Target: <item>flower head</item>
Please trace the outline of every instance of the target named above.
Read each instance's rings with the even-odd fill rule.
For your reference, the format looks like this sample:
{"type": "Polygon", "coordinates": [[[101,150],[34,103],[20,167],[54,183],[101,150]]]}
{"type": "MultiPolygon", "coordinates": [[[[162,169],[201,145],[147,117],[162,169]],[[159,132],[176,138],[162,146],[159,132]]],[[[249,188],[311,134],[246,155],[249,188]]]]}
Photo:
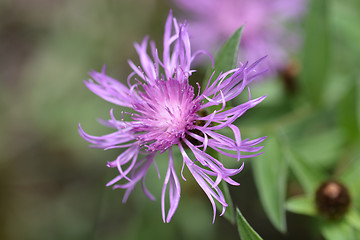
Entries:
{"type": "Polygon", "coordinates": [[[212,0],[174,0],[177,5],[185,11],[191,13],[192,18],[189,33],[194,38],[193,42],[194,48],[205,47],[208,49],[214,49],[219,43],[223,43],[235,30],[244,25],[240,49],[240,57],[248,60],[253,61],[264,55],[269,55],[269,62],[270,66],[277,69],[283,68],[286,63],[289,59],[289,53],[296,53],[300,40],[295,31],[289,31],[286,25],[293,24],[292,29],[304,11],[306,0],[226,0],[222,1],[212,0]]]}
{"type": "Polygon", "coordinates": [[[242,170],[243,164],[238,168],[234,169],[225,168],[221,162],[209,154],[206,150],[210,148],[222,154],[239,160],[244,157],[251,157],[259,154],[242,155],[242,152],[257,152],[263,147],[255,146],[263,141],[264,137],[253,140],[242,139],[238,127],[232,123],[250,108],[255,106],[263,100],[265,96],[254,99],[250,97],[248,101],[231,109],[225,109],[226,103],[240,94],[249,82],[263,72],[256,72],[255,68],[261,59],[253,64],[244,64],[240,67],[221,74],[207,85],[203,92],[197,91],[189,83],[189,79],[193,72],[190,68],[190,64],[199,52],[191,54],[189,38],[186,24],[179,24],[170,12],[165,25],[163,55],[161,61],[154,43],[150,41],[151,55],[147,54],[148,40],[147,36],[141,44],[134,44],[139,55],[141,64],[137,67],[132,61],[128,62],[133,71],[127,79],[128,87],[105,74],[105,69],[101,72],[91,72],[89,81],[85,81],[86,86],[97,95],[108,101],[118,105],[133,109],[132,113],[121,113],[121,120],[116,120],[112,109],[110,113],[111,119],[100,121],[105,125],[114,129],[113,133],[101,136],[93,136],[86,133],[79,127],[80,135],[94,147],[107,149],[118,148],[126,149],[116,159],[108,163],[108,167],[117,169],[119,174],[106,185],[115,188],[127,189],[124,196],[125,202],[137,183],[141,181],[143,191],[151,199],[155,199],[145,186],[145,178],[150,166],[155,163],[155,156],[167,151],[169,155],[168,168],[165,176],[161,199],[162,214],[164,222],[169,222],[177,209],[180,198],[180,183],[174,165],[174,161],[181,161],[173,158],[173,148],[179,148],[182,156],[182,164],[181,177],[186,166],[210,200],[214,210],[214,220],[216,211],[215,200],[222,204],[224,214],[227,204],[218,184],[223,180],[232,185],[239,185],[230,178],[242,170]],[[227,127],[232,130],[235,140],[221,134],[217,131],[227,127]],[[211,106],[219,106],[217,110],[204,115],[205,109],[211,106]],[[166,214],[165,199],[167,189],[169,193],[169,209],[166,214]]]}

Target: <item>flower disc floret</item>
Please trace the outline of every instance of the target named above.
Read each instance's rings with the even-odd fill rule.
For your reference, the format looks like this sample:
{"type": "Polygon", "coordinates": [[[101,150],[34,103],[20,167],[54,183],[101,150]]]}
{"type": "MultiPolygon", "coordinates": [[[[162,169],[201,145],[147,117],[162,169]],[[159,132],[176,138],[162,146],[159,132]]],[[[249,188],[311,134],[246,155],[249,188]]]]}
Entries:
{"type": "Polygon", "coordinates": [[[199,100],[194,99],[194,88],[186,82],[180,82],[175,79],[170,79],[166,81],[158,81],[153,85],[148,86],[144,85],[144,92],[139,92],[139,96],[142,100],[133,105],[133,109],[138,112],[133,118],[138,125],[139,126],[134,127],[134,131],[139,132],[145,132],[144,134],[140,134],[137,139],[142,144],[147,144],[148,151],[164,151],[173,145],[178,143],[180,138],[184,137],[187,131],[193,128],[193,125],[196,118],[196,112],[200,109],[200,104],[199,100]]]}

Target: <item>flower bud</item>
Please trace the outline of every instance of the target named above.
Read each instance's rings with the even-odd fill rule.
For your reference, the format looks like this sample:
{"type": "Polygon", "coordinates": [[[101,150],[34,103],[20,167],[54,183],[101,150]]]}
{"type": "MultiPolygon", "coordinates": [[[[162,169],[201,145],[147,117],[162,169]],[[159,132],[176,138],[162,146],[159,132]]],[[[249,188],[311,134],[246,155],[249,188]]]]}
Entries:
{"type": "Polygon", "coordinates": [[[349,207],[351,202],[350,195],[346,187],[342,184],[336,181],[331,180],[325,182],[320,185],[316,192],[316,199],[315,199],[318,212],[322,215],[329,218],[334,219],[341,218],[347,211],[349,207]]]}

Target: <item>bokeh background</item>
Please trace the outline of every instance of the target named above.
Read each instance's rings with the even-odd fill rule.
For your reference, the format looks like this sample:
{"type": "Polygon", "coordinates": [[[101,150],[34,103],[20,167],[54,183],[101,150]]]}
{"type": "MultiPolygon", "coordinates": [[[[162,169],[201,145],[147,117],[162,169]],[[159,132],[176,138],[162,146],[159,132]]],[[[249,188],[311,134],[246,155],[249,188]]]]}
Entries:
{"type": "MultiPolygon", "coordinates": [[[[116,173],[106,167],[106,162],[118,156],[117,150],[106,151],[88,148],[87,143],[76,133],[79,122],[90,134],[105,134],[109,130],[97,123],[97,118],[108,118],[110,108],[115,107],[89,92],[83,83],[91,69],[99,70],[106,63],[108,74],[123,81],[131,71],[126,59],[138,60],[133,45],[134,41],[140,42],[145,35],[150,35],[160,46],[165,19],[170,8],[174,9],[175,16],[180,12],[169,1],[161,0],[74,0],[0,0],[0,238],[5,240],[40,239],[207,239],[238,239],[237,228],[219,216],[212,225],[212,211],[210,203],[203,192],[189,177],[187,182],[182,182],[182,196],[178,210],[170,224],[162,223],[159,201],[152,202],[145,197],[140,188],[136,188],[126,204],[122,204],[123,191],[114,191],[104,186],[116,173]]],[[[359,79],[360,42],[359,21],[360,4],[355,0],[328,0],[331,58],[328,76],[332,81],[328,93],[328,105],[336,104],[359,79]]],[[[288,213],[288,234],[280,234],[269,222],[261,205],[254,181],[251,164],[246,164],[245,170],[234,179],[242,182],[240,187],[230,188],[234,203],[260,235],[267,239],[322,239],[313,226],[312,218],[288,213]]],[[[311,158],[328,154],[336,161],[338,155],[342,154],[348,145],[346,131],[354,131],[334,128],[331,119],[323,124],[320,120],[314,128],[330,126],[326,134],[310,143],[301,142],[311,158]],[[323,142],[321,152],[310,148],[319,142],[323,142]]],[[[278,104],[284,101],[288,103],[289,93],[283,81],[274,77],[265,83],[260,83],[256,94],[268,94],[267,110],[257,118],[272,118],[272,114],[286,112],[289,108],[289,104],[278,104]]],[[[159,199],[162,183],[157,178],[153,167],[148,178],[149,187],[159,199]]],[[[296,182],[289,185],[289,194],[301,192],[296,182]]],[[[326,110],[318,113],[326,118],[326,110]]],[[[167,167],[159,161],[160,169],[167,167]]],[[[354,101],[359,101],[358,92],[354,101]]],[[[302,59],[301,50],[297,58],[302,59]]],[[[295,105],[297,100],[289,100],[295,105]]],[[[254,134],[250,127],[249,134],[254,134]]],[[[338,116],[343,116],[341,110],[338,116]]]]}

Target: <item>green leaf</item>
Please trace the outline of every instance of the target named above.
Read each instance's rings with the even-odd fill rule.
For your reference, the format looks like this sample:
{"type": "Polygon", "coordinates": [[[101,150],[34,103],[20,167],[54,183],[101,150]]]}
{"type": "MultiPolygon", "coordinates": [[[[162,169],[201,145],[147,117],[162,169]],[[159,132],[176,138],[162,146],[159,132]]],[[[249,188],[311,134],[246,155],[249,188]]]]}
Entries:
{"type": "Polygon", "coordinates": [[[347,164],[346,169],[345,171],[341,173],[340,179],[348,188],[349,189],[351,194],[354,199],[360,198],[360,191],[359,193],[360,185],[360,179],[359,175],[360,171],[360,160],[359,162],[360,156],[360,152],[358,149],[351,158],[351,161],[347,164]]]}
{"type": "Polygon", "coordinates": [[[237,215],[237,224],[239,233],[241,240],[260,240],[262,239],[259,235],[249,224],[241,213],[239,209],[237,208],[236,207],[237,215]]]}
{"type": "Polygon", "coordinates": [[[324,236],[326,240],[356,240],[355,236],[355,232],[353,228],[344,221],[343,220],[333,221],[329,220],[324,222],[321,225],[321,232],[323,236],[324,236]]]}
{"type": "Polygon", "coordinates": [[[284,232],[286,231],[285,208],[285,194],[286,188],[287,168],[287,164],[280,148],[280,144],[276,138],[270,136],[266,141],[264,148],[264,154],[253,160],[253,167],[256,185],[260,196],[260,200],[268,217],[272,223],[279,231],[284,232]]]}
{"type": "MultiPolygon", "coordinates": [[[[331,11],[330,16],[331,24],[336,31],[338,36],[342,36],[341,37],[345,42],[345,43],[351,47],[351,50],[355,51],[358,53],[360,52],[360,45],[358,44],[360,41],[360,30],[358,24],[360,22],[359,9],[352,4],[344,4],[344,1],[340,0],[331,2],[331,11]]],[[[358,60],[358,54],[352,54],[358,60]]]]}
{"type": "Polygon", "coordinates": [[[211,74],[215,71],[215,73],[212,79],[214,81],[216,78],[220,73],[221,72],[225,72],[234,68],[236,65],[241,37],[243,27],[238,28],[233,34],[226,42],[222,47],[218,53],[215,59],[215,61],[214,68],[209,68],[209,69],[203,82],[203,84],[205,87],[210,78],[211,74]]]}
{"type": "MultiPolygon", "coordinates": [[[[219,185],[219,187],[223,193],[227,204],[228,204],[228,206],[223,216],[229,221],[233,224],[235,223],[235,212],[229,189],[228,186],[228,184],[226,182],[222,181],[219,185]]],[[[219,211],[222,211],[222,206],[218,205],[217,206],[219,211]]]]}
{"type": "Polygon", "coordinates": [[[293,197],[287,200],[286,205],[287,210],[294,213],[312,216],[315,216],[317,212],[314,204],[314,200],[312,197],[308,196],[299,196],[297,197],[293,197]]]}
{"type": "Polygon", "coordinates": [[[304,189],[306,193],[312,195],[314,194],[316,189],[325,178],[326,180],[326,176],[321,170],[317,169],[313,166],[309,165],[309,163],[305,161],[298,155],[297,155],[288,148],[286,150],[286,155],[288,159],[290,168],[294,173],[300,183],[304,189]]]}
{"type": "Polygon", "coordinates": [[[360,102],[359,104],[360,99],[358,89],[359,91],[355,78],[353,82],[353,83],[348,90],[347,94],[345,94],[340,102],[339,107],[337,108],[339,112],[338,117],[339,115],[340,124],[342,128],[346,134],[350,142],[351,141],[352,141],[358,137],[360,132],[360,128],[358,116],[359,112],[360,102]]]}
{"type": "Polygon", "coordinates": [[[343,132],[339,129],[335,128],[331,128],[320,132],[320,131],[308,134],[304,137],[300,137],[296,136],[297,139],[294,139],[291,144],[292,149],[296,149],[296,150],[302,158],[302,160],[306,161],[308,165],[310,165],[313,167],[321,169],[331,169],[341,156],[345,140],[343,132]]]}
{"type": "Polygon", "coordinates": [[[345,218],[348,223],[353,227],[357,229],[359,232],[360,230],[360,214],[357,210],[353,208],[354,209],[350,209],[350,211],[346,214],[345,218]]]}
{"type": "MultiPolygon", "coordinates": [[[[229,190],[228,185],[226,182],[222,181],[218,186],[224,195],[225,200],[228,205],[225,212],[223,216],[224,217],[230,222],[233,224],[235,223],[235,212],[234,207],[229,190]]],[[[219,153],[213,149],[208,149],[208,153],[215,158],[219,159],[219,153]]],[[[218,210],[218,211],[222,212],[223,207],[220,203],[216,202],[216,206],[218,210]]]]}
{"type": "Polygon", "coordinates": [[[328,0],[317,0],[315,1],[310,1],[310,9],[306,21],[305,33],[306,35],[304,44],[303,69],[301,76],[301,82],[303,89],[314,104],[318,105],[322,97],[323,90],[326,83],[327,78],[329,55],[329,34],[327,16],[327,11],[328,0]]]}
{"type": "MultiPolygon", "coordinates": [[[[356,89],[358,90],[357,92],[355,102],[356,100],[356,106],[355,110],[357,114],[356,115],[358,127],[358,131],[360,132],[360,95],[359,91],[360,89],[359,76],[358,79],[355,81],[357,82],[356,89]]],[[[360,136],[360,133],[359,134],[360,136]]]]}

